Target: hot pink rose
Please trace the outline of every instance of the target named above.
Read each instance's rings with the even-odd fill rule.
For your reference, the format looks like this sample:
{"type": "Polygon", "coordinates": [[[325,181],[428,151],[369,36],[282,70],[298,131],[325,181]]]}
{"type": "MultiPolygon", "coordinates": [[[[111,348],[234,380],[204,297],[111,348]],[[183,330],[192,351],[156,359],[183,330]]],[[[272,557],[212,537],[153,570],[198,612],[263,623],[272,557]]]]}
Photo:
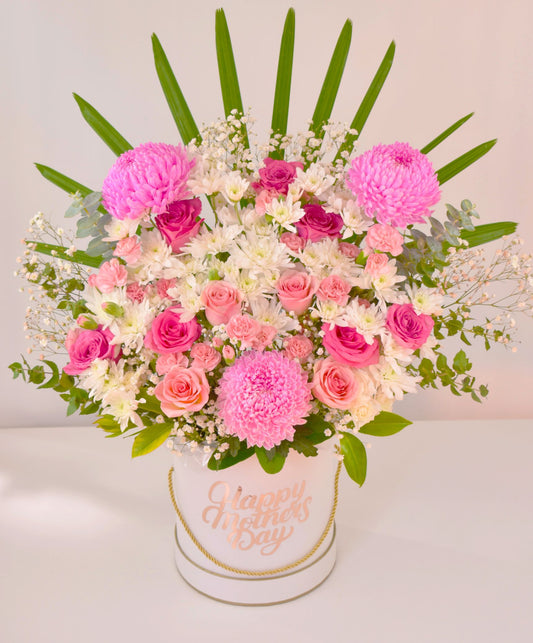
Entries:
{"type": "Polygon", "coordinates": [[[291,359],[305,360],[310,355],[313,349],[313,343],[309,338],[303,335],[293,335],[284,340],[285,356],[291,359]]]}
{"type": "Polygon", "coordinates": [[[280,237],[280,241],[286,245],[291,251],[296,253],[304,249],[306,242],[303,238],[294,233],[288,232],[283,232],[280,237]]]}
{"type": "Polygon", "coordinates": [[[140,258],[142,251],[140,240],[136,237],[126,237],[119,240],[112,254],[121,258],[129,265],[135,264],[140,258]]]}
{"type": "Polygon", "coordinates": [[[338,363],[329,357],[327,359],[316,362],[314,369],[314,375],[312,383],[312,392],[316,399],[329,407],[339,409],[348,409],[355,405],[359,391],[359,383],[351,368],[338,363]]]}
{"type": "Polygon", "coordinates": [[[257,334],[252,341],[252,348],[258,351],[262,351],[266,348],[271,346],[274,338],[277,334],[277,330],[274,326],[267,324],[261,324],[257,334]]]}
{"type": "Polygon", "coordinates": [[[177,417],[187,413],[200,410],[208,402],[210,389],[204,370],[200,368],[185,368],[175,365],[155,388],[154,394],[156,398],[160,400],[162,412],[169,417],[177,417]]]}
{"type": "Polygon", "coordinates": [[[255,338],[258,334],[261,328],[260,323],[249,315],[234,315],[227,324],[226,329],[228,336],[232,339],[240,341],[243,348],[251,348],[255,338]]]}
{"type": "Polygon", "coordinates": [[[201,211],[201,202],[199,198],[188,199],[175,201],[169,205],[167,211],[155,217],[155,223],[159,231],[175,253],[179,253],[184,245],[192,238],[197,235],[203,220],[198,218],[201,211]]]}
{"type": "Polygon", "coordinates": [[[412,304],[394,304],[390,306],[387,312],[387,318],[386,325],[389,330],[398,344],[407,348],[414,350],[424,345],[432,331],[434,324],[433,318],[429,315],[416,313],[412,304]]]}
{"type": "Polygon", "coordinates": [[[364,268],[365,272],[369,273],[372,277],[376,277],[384,273],[389,263],[389,259],[387,255],[382,253],[371,253],[368,257],[364,268]]]}
{"type": "Polygon", "coordinates": [[[167,353],[184,352],[190,349],[192,345],[201,335],[201,326],[195,318],[186,322],[181,322],[180,317],[183,310],[178,306],[171,306],[155,317],[149,330],[145,337],[144,343],[146,347],[157,353],[165,354],[167,353]]]}
{"type": "Polygon", "coordinates": [[[192,364],[193,367],[201,368],[207,371],[211,371],[221,362],[221,355],[217,350],[207,343],[197,343],[192,346],[190,354],[193,361],[192,364]]]}
{"type": "Polygon", "coordinates": [[[94,285],[103,293],[111,293],[115,287],[121,287],[127,284],[128,274],[126,268],[115,258],[100,265],[99,270],[94,279],[94,285]]]}
{"type": "Polygon", "coordinates": [[[348,300],[351,288],[350,284],[340,277],[336,275],[330,275],[322,280],[317,291],[317,296],[320,301],[332,301],[341,306],[345,306],[348,300]]]}
{"type": "Polygon", "coordinates": [[[101,326],[93,330],[87,330],[79,328],[73,329],[68,333],[65,344],[71,361],[62,369],[69,375],[78,375],[89,367],[95,359],[115,359],[119,351],[118,347],[110,343],[114,336],[109,329],[102,329],[101,326]]]}
{"type": "Polygon", "coordinates": [[[280,277],[276,285],[279,299],[281,304],[286,310],[294,312],[299,315],[303,314],[308,308],[317,289],[318,285],[317,279],[306,272],[292,269],[284,272],[280,277]]]}
{"type": "Polygon", "coordinates": [[[395,256],[401,255],[403,248],[403,238],[400,232],[390,225],[377,223],[370,227],[367,233],[366,240],[366,246],[367,250],[378,250],[382,252],[387,252],[395,256]]]}
{"type": "Polygon", "coordinates": [[[342,228],[344,224],[341,215],[331,212],[326,212],[323,207],[317,204],[308,204],[303,206],[305,214],[295,225],[299,236],[312,242],[318,241],[324,238],[333,237],[340,237],[342,228]]]}
{"type": "Polygon", "coordinates": [[[347,242],[342,242],[342,240],[339,244],[339,249],[342,254],[350,258],[355,258],[360,254],[360,249],[355,245],[351,243],[347,242]]]}
{"type": "Polygon", "coordinates": [[[330,329],[329,324],[325,324],[322,328],[324,332],[323,343],[329,354],[331,355],[339,362],[355,368],[360,368],[375,364],[379,361],[379,342],[376,338],[372,344],[367,344],[364,337],[354,328],[345,326],[334,326],[330,329]]]}
{"type": "Polygon", "coordinates": [[[199,299],[205,307],[205,311],[208,321],[214,326],[228,323],[231,317],[240,313],[242,297],[241,293],[232,285],[224,281],[210,281],[204,288],[199,299]]]}
{"type": "Polygon", "coordinates": [[[163,354],[158,357],[156,363],[156,371],[158,375],[163,375],[169,372],[174,366],[187,367],[189,363],[188,358],[182,353],[169,353],[167,354],[163,354]]]}
{"type": "Polygon", "coordinates": [[[135,303],[140,303],[144,300],[145,292],[143,288],[136,282],[135,282],[128,285],[126,289],[126,293],[129,300],[135,303]]]}
{"type": "Polygon", "coordinates": [[[255,191],[266,190],[270,193],[281,194],[287,195],[289,185],[293,182],[296,176],[296,170],[298,167],[303,169],[303,164],[299,162],[288,162],[281,160],[277,160],[270,158],[265,158],[263,168],[259,169],[260,181],[253,184],[255,191]]]}

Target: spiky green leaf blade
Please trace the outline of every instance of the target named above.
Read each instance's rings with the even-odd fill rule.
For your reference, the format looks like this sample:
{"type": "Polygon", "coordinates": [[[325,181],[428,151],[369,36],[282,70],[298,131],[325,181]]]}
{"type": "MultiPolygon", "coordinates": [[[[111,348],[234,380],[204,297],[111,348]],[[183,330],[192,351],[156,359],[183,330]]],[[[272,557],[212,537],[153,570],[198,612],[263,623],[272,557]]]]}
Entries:
{"type": "Polygon", "coordinates": [[[514,233],[519,225],[515,222],[496,222],[477,226],[476,225],[473,231],[463,230],[461,232],[461,238],[467,241],[470,247],[475,247],[514,233]]]}
{"type": "Polygon", "coordinates": [[[48,166],[36,163],[34,165],[43,177],[69,194],[74,194],[78,191],[84,198],[94,191],[93,190],[48,166]]]}
{"type": "Polygon", "coordinates": [[[155,449],[166,441],[170,434],[172,427],[172,423],[163,423],[159,424],[155,424],[143,430],[137,434],[134,440],[132,448],[132,457],[136,457],[147,454],[155,449]]]}
{"type": "Polygon", "coordinates": [[[366,477],[367,463],[367,458],[364,444],[356,437],[350,433],[342,432],[342,436],[340,439],[340,446],[344,465],[349,476],[361,487],[364,482],[366,477]]]}
{"type": "MultiPolygon", "coordinates": [[[[271,126],[274,133],[285,135],[287,131],[293,60],[295,32],[295,14],[294,9],[290,8],[287,14],[281,41],[278,66],[272,117],[271,126]]],[[[283,158],[283,150],[277,150],[270,155],[274,158],[283,158]]]]}
{"type": "Polygon", "coordinates": [[[79,106],[82,116],[89,125],[108,147],[118,156],[132,148],[131,144],[91,105],[81,97],[73,92],[73,96],[79,106]]]}
{"type": "Polygon", "coordinates": [[[354,142],[358,139],[371,112],[389,73],[394,59],[395,51],[395,43],[393,40],[388,48],[386,53],[356,113],[350,127],[358,132],[355,135],[349,134],[341,146],[336,156],[335,161],[340,157],[341,152],[346,151],[351,152],[354,142]]]}
{"type": "Polygon", "coordinates": [[[382,411],[377,417],[360,428],[359,432],[364,434],[381,437],[393,435],[412,423],[412,422],[396,414],[388,412],[382,411]]]}
{"type": "Polygon", "coordinates": [[[436,172],[438,180],[441,185],[449,180],[472,164],[490,151],[497,141],[497,139],[493,139],[493,140],[480,144],[441,168],[436,172]]]}
{"type": "Polygon", "coordinates": [[[351,42],[352,30],[352,24],[351,20],[347,20],[342,29],[336,44],[318,99],[313,115],[310,129],[314,132],[316,137],[322,138],[323,134],[323,126],[330,118],[345,66],[351,42]]]}
{"type": "Polygon", "coordinates": [[[67,247],[28,240],[24,240],[26,244],[31,245],[32,249],[36,252],[50,256],[54,256],[63,260],[96,268],[100,266],[102,262],[102,257],[93,257],[82,251],[76,251],[71,255],[67,254],[67,247]]]}
{"type": "MultiPolygon", "coordinates": [[[[216,49],[221,89],[225,115],[228,116],[234,108],[240,115],[244,112],[230,35],[224,11],[223,9],[217,9],[216,13],[215,22],[216,49]]],[[[243,128],[244,145],[248,148],[248,140],[245,125],[243,128]]]]}
{"type": "Polygon", "coordinates": [[[200,139],[198,128],[193,118],[189,108],[166,55],[155,32],[152,36],[152,43],[155,66],[159,80],[170,110],[184,144],[188,144],[193,138],[200,139]]]}
{"type": "Polygon", "coordinates": [[[420,149],[420,153],[427,154],[436,147],[454,132],[471,118],[475,114],[472,111],[471,113],[458,120],[429,143],[427,145],[420,149]]]}

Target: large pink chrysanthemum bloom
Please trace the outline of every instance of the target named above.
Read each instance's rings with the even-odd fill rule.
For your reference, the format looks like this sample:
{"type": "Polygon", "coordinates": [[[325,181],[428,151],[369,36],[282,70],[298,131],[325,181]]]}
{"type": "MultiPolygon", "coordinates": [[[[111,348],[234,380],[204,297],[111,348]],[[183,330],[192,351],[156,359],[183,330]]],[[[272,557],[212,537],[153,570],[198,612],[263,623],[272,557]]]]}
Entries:
{"type": "Polygon", "coordinates": [[[278,352],[272,351],[262,352],[248,351],[236,360],[234,364],[225,370],[220,381],[220,390],[218,401],[220,416],[224,420],[228,433],[237,435],[240,440],[246,440],[248,446],[257,446],[269,449],[281,443],[284,439],[292,440],[296,425],[305,423],[305,418],[311,410],[310,400],[311,394],[307,376],[297,361],[288,359],[278,352]]]}
{"type": "Polygon", "coordinates": [[[189,160],[186,151],[183,146],[149,142],[126,152],[119,157],[104,180],[102,191],[103,197],[103,205],[110,214],[118,219],[137,219],[150,211],[155,215],[165,213],[170,204],[189,195],[186,183],[195,160],[189,160]]]}
{"type": "Polygon", "coordinates": [[[378,145],[354,159],[347,174],[346,185],[356,195],[358,206],[364,209],[368,216],[374,216],[378,222],[403,228],[412,223],[423,222],[423,217],[431,215],[430,207],[438,203],[440,196],[439,183],[431,163],[426,156],[406,143],[397,142],[390,145],[378,145]]]}

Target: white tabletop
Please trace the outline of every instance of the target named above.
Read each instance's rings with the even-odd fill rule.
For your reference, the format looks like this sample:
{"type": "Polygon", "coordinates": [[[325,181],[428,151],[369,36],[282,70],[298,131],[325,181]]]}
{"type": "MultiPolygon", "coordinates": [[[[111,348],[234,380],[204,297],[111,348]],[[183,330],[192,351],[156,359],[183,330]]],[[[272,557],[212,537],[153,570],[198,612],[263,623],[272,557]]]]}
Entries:
{"type": "Polygon", "coordinates": [[[65,643],[268,642],[430,643],[499,642],[521,643],[533,641],[533,420],[419,422],[393,437],[370,439],[368,480],[361,490],[347,478],[343,479],[337,520],[338,558],[334,572],[319,589],[293,602],[271,607],[238,607],[221,604],[199,595],[182,581],[174,566],[172,555],[173,514],[166,487],[168,456],[164,449],[143,458],[130,460],[131,441],[105,438],[99,428],[0,429],[0,640],[4,643],[65,643]]]}

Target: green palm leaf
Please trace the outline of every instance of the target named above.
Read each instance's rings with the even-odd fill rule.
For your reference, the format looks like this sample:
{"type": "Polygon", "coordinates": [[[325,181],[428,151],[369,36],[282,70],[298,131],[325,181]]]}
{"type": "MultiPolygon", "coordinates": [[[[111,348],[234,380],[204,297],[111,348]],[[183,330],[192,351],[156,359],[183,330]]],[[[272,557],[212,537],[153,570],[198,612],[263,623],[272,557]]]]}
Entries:
{"type": "MultiPolygon", "coordinates": [[[[285,135],[287,130],[292,72],[295,34],[295,14],[294,9],[290,8],[287,14],[280,47],[279,59],[275,92],[273,110],[271,127],[274,133],[285,135]]],[[[278,150],[270,155],[275,158],[283,158],[283,150],[278,150]]]]}
{"type": "Polygon", "coordinates": [[[350,127],[358,132],[355,134],[348,134],[340,148],[335,158],[336,161],[341,157],[341,153],[345,151],[351,152],[354,143],[359,137],[389,73],[394,59],[395,51],[395,42],[392,41],[360,105],[355,115],[350,127]]]}
{"type": "Polygon", "coordinates": [[[183,142],[187,145],[193,138],[200,139],[199,131],[188,106],[164,51],[156,34],[152,34],[152,42],[156,71],[167,102],[183,142]]]}
{"type": "Polygon", "coordinates": [[[314,132],[317,138],[322,138],[323,134],[323,126],[330,118],[345,66],[351,42],[352,30],[352,22],[347,19],[341,31],[327,71],[313,115],[310,129],[314,132]]]}
{"type": "Polygon", "coordinates": [[[102,264],[102,257],[98,257],[90,256],[85,252],[77,250],[71,255],[67,254],[67,247],[28,240],[25,240],[25,243],[31,246],[34,251],[43,254],[61,259],[70,262],[85,265],[90,267],[97,268],[102,264]]]}
{"type": "Polygon", "coordinates": [[[78,192],[84,197],[93,192],[93,190],[48,166],[46,166],[35,162],[35,166],[42,176],[49,181],[69,194],[74,194],[78,192]]]}
{"type": "Polygon", "coordinates": [[[132,148],[130,144],[99,112],[86,101],[78,95],[74,93],[73,95],[80,109],[82,115],[85,120],[95,132],[117,156],[132,148]]]}
{"type": "Polygon", "coordinates": [[[454,160],[437,171],[437,176],[438,180],[441,185],[465,169],[487,153],[497,143],[497,138],[479,145],[454,160]]]}
{"type": "Polygon", "coordinates": [[[420,153],[427,154],[438,145],[448,137],[473,116],[475,112],[472,112],[457,121],[438,136],[420,150],[420,153]]]}
{"type": "Polygon", "coordinates": [[[475,226],[474,230],[462,230],[460,236],[468,242],[470,248],[487,243],[491,241],[496,240],[504,236],[513,234],[516,231],[518,223],[514,222],[497,222],[475,226]]]}

